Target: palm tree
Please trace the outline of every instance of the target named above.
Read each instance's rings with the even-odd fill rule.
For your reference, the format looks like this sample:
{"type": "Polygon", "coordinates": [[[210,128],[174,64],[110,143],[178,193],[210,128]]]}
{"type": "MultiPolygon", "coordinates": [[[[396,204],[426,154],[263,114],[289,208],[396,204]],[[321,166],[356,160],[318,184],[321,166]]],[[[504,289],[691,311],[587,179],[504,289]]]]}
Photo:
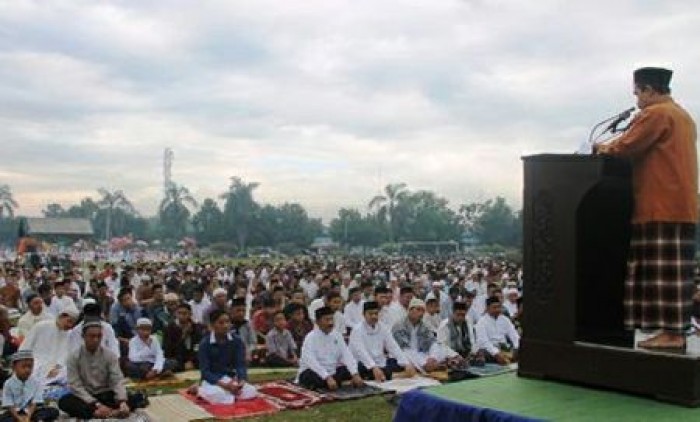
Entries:
{"type": "Polygon", "coordinates": [[[253,224],[259,207],[253,198],[253,190],[259,186],[258,182],[246,183],[239,177],[231,177],[231,183],[227,191],[219,196],[225,200],[224,211],[224,216],[226,223],[237,238],[239,246],[241,250],[245,249],[246,243],[251,227],[253,224]]]}
{"type": "Polygon", "coordinates": [[[169,233],[176,239],[181,237],[186,231],[186,227],[187,221],[190,215],[190,210],[188,207],[197,208],[197,202],[185,186],[179,186],[174,183],[170,183],[165,191],[165,196],[159,206],[159,212],[162,224],[169,229],[169,233]]]}
{"type": "Polygon", "coordinates": [[[99,207],[107,212],[106,217],[105,232],[107,241],[111,240],[111,234],[112,214],[115,209],[121,209],[126,212],[136,214],[137,212],[135,208],[132,204],[126,197],[122,190],[110,191],[104,188],[99,188],[97,192],[101,195],[101,199],[97,203],[99,207]]]}
{"type": "Polygon", "coordinates": [[[10,218],[14,217],[14,210],[20,207],[14,199],[9,185],[5,184],[0,185],[0,219],[3,219],[5,212],[10,218]]]}
{"type": "Polygon", "coordinates": [[[384,194],[377,195],[370,201],[368,206],[370,210],[375,209],[378,217],[383,222],[388,221],[389,235],[389,239],[392,243],[394,240],[394,235],[397,221],[396,214],[397,204],[408,195],[407,186],[405,183],[387,184],[384,189],[384,194]]]}

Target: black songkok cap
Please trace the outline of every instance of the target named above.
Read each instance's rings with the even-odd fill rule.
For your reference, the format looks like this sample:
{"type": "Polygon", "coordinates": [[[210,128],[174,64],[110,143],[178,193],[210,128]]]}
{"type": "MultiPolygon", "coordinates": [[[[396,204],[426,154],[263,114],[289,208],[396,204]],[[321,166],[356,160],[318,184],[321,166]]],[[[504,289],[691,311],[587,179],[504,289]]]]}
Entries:
{"type": "Polygon", "coordinates": [[[363,306],[363,312],[366,312],[372,310],[378,310],[380,309],[379,304],[375,301],[367,301],[369,302],[365,302],[363,306]]]}
{"type": "Polygon", "coordinates": [[[466,311],[467,310],[467,306],[465,302],[455,302],[453,305],[453,311],[462,310],[466,311]]]}
{"type": "Polygon", "coordinates": [[[649,85],[653,87],[664,87],[668,88],[670,83],[673,72],[669,69],[650,67],[643,67],[645,68],[640,68],[634,71],[634,83],[639,86],[649,85]]]}
{"type": "Polygon", "coordinates": [[[246,305],[246,303],[245,298],[233,298],[231,302],[231,307],[238,307],[242,306],[245,307],[246,305]]]}
{"type": "Polygon", "coordinates": [[[501,302],[499,298],[494,296],[493,296],[486,299],[486,305],[487,307],[495,303],[499,303],[501,302]]]}
{"type": "Polygon", "coordinates": [[[375,295],[382,294],[387,294],[391,293],[390,289],[384,286],[379,286],[375,288],[375,295]]]}
{"type": "Polygon", "coordinates": [[[316,321],[320,320],[323,316],[330,315],[334,315],[334,311],[329,307],[325,306],[316,310],[315,313],[316,321]]]}
{"type": "Polygon", "coordinates": [[[404,286],[400,288],[400,293],[401,295],[409,293],[414,293],[413,288],[409,286],[404,286]]]}

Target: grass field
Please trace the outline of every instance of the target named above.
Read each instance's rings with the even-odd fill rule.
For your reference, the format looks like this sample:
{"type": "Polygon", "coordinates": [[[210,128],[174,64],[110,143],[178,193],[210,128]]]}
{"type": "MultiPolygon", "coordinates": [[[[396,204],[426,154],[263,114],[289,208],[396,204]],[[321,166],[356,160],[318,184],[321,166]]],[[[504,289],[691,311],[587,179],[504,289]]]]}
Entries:
{"type": "Polygon", "coordinates": [[[249,419],[250,421],[263,422],[346,422],[351,421],[374,422],[384,422],[392,420],[395,408],[387,399],[387,397],[379,396],[374,396],[365,399],[346,401],[319,405],[308,409],[287,411],[280,412],[271,416],[249,419]]]}

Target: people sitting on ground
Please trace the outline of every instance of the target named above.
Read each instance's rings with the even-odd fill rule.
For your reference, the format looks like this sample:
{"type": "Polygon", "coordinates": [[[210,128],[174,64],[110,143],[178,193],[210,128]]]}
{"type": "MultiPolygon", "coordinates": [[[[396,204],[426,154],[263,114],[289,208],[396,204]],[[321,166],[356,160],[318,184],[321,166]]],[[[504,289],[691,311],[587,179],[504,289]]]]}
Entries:
{"type": "Polygon", "coordinates": [[[4,358],[8,358],[17,351],[17,343],[11,333],[12,325],[9,318],[9,312],[7,307],[3,305],[0,305],[0,355],[4,358]]]}
{"type": "Polygon", "coordinates": [[[174,360],[166,359],[161,346],[157,338],[152,333],[153,322],[147,318],[138,318],[136,330],[137,335],[130,339],[129,344],[128,361],[126,365],[127,375],[134,379],[143,380],[152,380],[158,378],[164,378],[170,376],[177,364],[174,360]]]}
{"type": "Polygon", "coordinates": [[[305,305],[296,303],[292,303],[288,308],[290,317],[288,321],[287,328],[291,333],[296,345],[296,350],[301,350],[305,337],[314,329],[313,324],[306,316],[307,310],[305,305]]]}
{"type": "Polygon", "coordinates": [[[229,304],[228,293],[226,289],[219,287],[214,290],[212,294],[212,299],[211,304],[204,314],[204,320],[206,324],[210,324],[209,316],[214,310],[218,310],[223,311],[227,313],[229,312],[229,304]]]}
{"type": "Polygon", "coordinates": [[[192,310],[192,318],[195,323],[201,324],[205,323],[204,314],[211,304],[211,302],[205,294],[203,286],[197,285],[193,291],[193,298],[188,302],[192,310]]]}
{"type": "Polygon", "coordinates": [[[59,410],[44,405],[44,387],[32,374],[34,363],[33,353],[29,350],[24,350],[16,353],[12,356],[11,360],[13,375],[3,384],[2,401],[2,407],[6,409],[4,413],[0,415],[0,422],[33,422],[40,421],[51,422],[59,418],[59,410]]]}
{"type": "Polygon", "coordinates": [[[163,349],[164,357],[175,362],[174,371],[178,372],[190,370],[198,368],[197,350],[200,343],[205,334],[206,330],[204,326],[193,321],[191,308],[189,304],[180,302],[175,313],[176,317],[165,329],[163,337],[163,349]]]}
{"type": "Polygon", "coordinates": [[[406,318],[408,311],[408,307],[411,301],[415,297],[412,286],[402,286],[399,291],[399,297],[397,301],[392,301],[388,307],[389,319],[389,326],[392,327],[406,318]]]}
{"type": "Polygon", "coordinates": [[[247,371],[245,359],[245,346],[238,336],[231,333],[231,323],[227,311],[216,309],[209,314],[210,326],[210,334],[204,337],[199,346],[198,356],[202,380],[201,385],[196,389],[199,396],[210,403],[215,404],[232,404],[236,401],[250,399],[257,396],[257,391],[253,386],[247,383],[247,371]]]}
{"type": "Polygon", "coordinates": [[[24,338],[31,330],[34,325],[41,321],[50,320],[55,319],[46,309],[44,302],[40,296],[34,293],[30,293],[26,298],[26,301],[28,309],[20,318],[17,324],[17,333],[19,337],[24,338]]]}
{"type": "Polygon", "coordinates": [[[118,293],[117,298],[117,302],[113,304],[110,314],[110,320],[120,344],[121,356],[125,357],[128,356],[128,347],[130,339],[136,335],[136,323],[138,319],[144,316],[144,313],[134,300],[132,292],[130,288],[122,288],[118,293]]]}
{"type": "Polygon", "coordinates": [[[282,311],[277,311],[274,316],[274,328],[269,331],[266,337],[266,345],[267,353],[265,361],[268,366],[279,367],[289,367],[298,366],[297,348],[291,333],[286,327],[287,321],[282,311]]]}
{"type": "Polygon", "coordinates": [[[83,313],[83,320],[70,330],[70,340],[69,340],[71,352],[78,350],[83,343],[82,328],[86,321],[100,321],[103,329],[102,333],[102,341],[101,345],[112,352],[119,357],[121,354],[119,342],[111,325],[102,319],[102,312],[99,305],[93,299],[89,298],[84,301],[83,313]]]}
{"type": "Polygon", "coordinates": [[[325,306],[316,310],[316,327],[307,335],[302,346],[300,364],[298,375],[298,381],[301,386],[314,390],[324,389],[335,390],[345,381],[351,380],[353,386],[359,387],[364,384],[357,370],[357,363],[340,333],[334,329],[334,310],[329,307],[325,306]]]}
{"type": "Polygon", "coordinates": [[[346,326],[351,329],[363,322],[363,306],[364,302],[362,298],[362,290],[358,287],[352,287],[348,289],[348,301],[345,305],[343,312],[346,326]]]}
{"type": "Polygon", "coordinates": [[[77,307],[72,298],[66,294],[67,284],[71,281],[67,280],[56,280],[54,284],[54,295],[51,300],[49,308],[49,313],[55,316],[58,316],[64,308],[71,306],[77,307]]]}
{"type": "Polygon", "coordinates": [[[47,384],[55,382],[61,383],[66,381],[66,363],[70,352],[69,339],[70,331],[79,317],[79,311],[73,306],[68,306],[63,309],[59,315],[52,320],[41,321],[34,326],[20,346],[20,350],[33,350],[35,367],[33,374],[40,382],[47,384]]]}
{"type": "Polygon", "coordinates": [[[451,318],[444,320],[440,325],[437,332],[437,337],[438,343],[442,345],[445,351],[447,358],[456,363],[469,362],[476,359],[476,344],[473,325],[466,318],[468,308],[466,302],[455,302],[453,305],[453,312],[451,318]]]}
{"type": "Polygon", "coordinates": [[[274,315],[277,310],[277,306],[275,302],[272,298],[268,298],[263,301],[262,308],[258,310],[253,314],[252,321],[252,327],[258,335],[259,342],[263,344],[265,340],[265,337],[272,328],[274,315]]]}
{"type": "Polygon", "coordinates": [[[502,306],[500,300],[495,297],[489,297],[486,302],[486,312],[476,324],[475,329],[477,347],[479,353],[483,353],[487,362],[495,362],[502,365],[505,365],[517,360],[520,336],[514,326],[510,319],[502,314],[502,306]]]}
{"type": "Polygon", "coordinates": [[[437,298],[433,297],[426,300],[426,311],[423,317],[423,322],[433,333],[437,334],[438,329],[442,321],[439,302],[437,298]]]}
{"type": "Polygon", "coordinates": [[[256,352],[258,350],[257,337],[256,333],[250,323],[246,318],[246,299],[241,297],[242,298],[235,298],[231,300],[231,305],[229,309],[229,313],[231,325],[231,332],[237,335],[244,342],[245,350],[246,362],[251,364],[254,355],[258,356],[256,352]]]}
{"type": "Polygon", "coordinates": [[[423,317],[425,310],[425,302],[419,299],[415,298],[410,303],[407,317],[401,322],[395,325],[392,330],[392,333],[399,346],[409,361],[418,369],[427,372],[431,372],[438,369],[445,359],[445,355],[441,347],[437,342],[434,334],[423,322],[423,317]]]}
{"type": "Polygon", "coordinates": [[[349,347],[358,364],[358,372],[363,379],[370,379],[380,382],[391,380],[393,372],[404,371],[409,378],[415,375],[416,369],[408,360],[396,342],[388,328],[379,322],[379,304],[373,301],[363,303],[363,322],[355,326],[350,335],[349,347]]]}
{"type": "Polygon", "coordinates": [[[84,343],[77,351],[71,354],[67,362],[68,384],[70,392],[59,399],[58,404],[59,408],[73,418],[84,419],[101,418],[126,418],[134,409],[146,406],[146,398],[141,394],[127,394],[123,375],[120,369],[118,357],[111,351],[101,346],[102,338],[102,326],[100,321],[87,321],[83,326],[83,335],[84,343]]]}
{"type": "Polygon", "coordinates": [[[518,307],[518,300],[520,296],[518,289],[514,287],[503,289],[503,294],[504,298],[503,303],[503,314],[507,316],[512,320],[517,319],[518,307]]]}

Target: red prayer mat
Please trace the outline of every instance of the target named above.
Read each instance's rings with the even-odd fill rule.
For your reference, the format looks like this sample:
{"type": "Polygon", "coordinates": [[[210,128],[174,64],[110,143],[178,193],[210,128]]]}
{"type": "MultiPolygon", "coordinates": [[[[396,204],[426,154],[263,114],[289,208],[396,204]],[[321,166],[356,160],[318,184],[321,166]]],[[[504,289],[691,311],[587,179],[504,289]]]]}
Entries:
{"type": "Polygon", "coordinates": [[[257,389],[258,393],[285,409],[299,409],[309,407],[317,404],[322,401],[322,397],[315,393],[290,383],[283,381],[278,382],[271,382],[260,385],[257,389]]]}
{"type": "Polygon", "coordinates": [[[253,399],[236,401],[235,403],[230,405],[216,404],[211,404],[196,395],[188,393],[188,390],[180,390],[179,394],[188,400],[197,405],[216,418],[221,420],[236,419],[240,419],[249,417],[269,415],[280,411],[281,407],[269,400],[263,397],[257,397],[253,399]]]}

